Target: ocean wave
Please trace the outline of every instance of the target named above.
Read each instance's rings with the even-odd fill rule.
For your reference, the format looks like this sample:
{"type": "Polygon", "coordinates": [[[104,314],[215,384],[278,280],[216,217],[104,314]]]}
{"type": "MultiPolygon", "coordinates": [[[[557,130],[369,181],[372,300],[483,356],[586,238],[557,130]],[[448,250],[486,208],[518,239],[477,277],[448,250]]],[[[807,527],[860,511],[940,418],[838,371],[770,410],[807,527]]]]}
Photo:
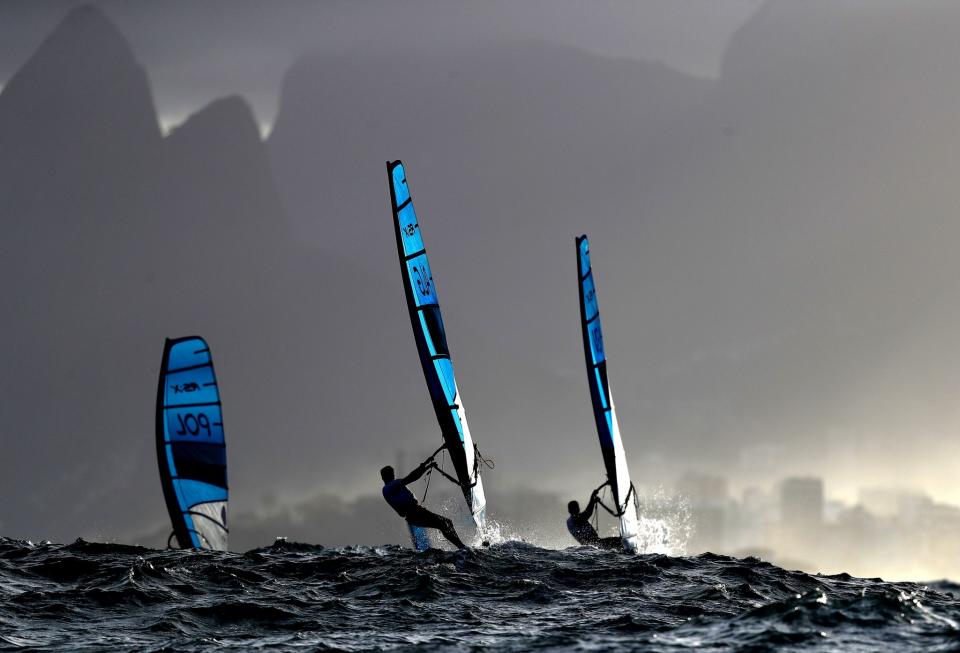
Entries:
{"type": "Polygon", "coordinates": [[[42,650],[194,650],[263,648],[281,650],[490,650],[783,651],[958,651],[960,615],[959,586],[946,580],[928,584],[886,582],[843,575],[823,576],[785,570],[755,558],[738,559],[711,554],[681,558],[658,554],[633,556],[583,547],[552,551],[514,540],[461,553],[433,550],[420,554],[397,546],[330,548],[280,540],[273,545],[241,553],[161,551],[125,545],[79,541],[69,544],[33,543],[0,538],[0,648],[42,650]]]}

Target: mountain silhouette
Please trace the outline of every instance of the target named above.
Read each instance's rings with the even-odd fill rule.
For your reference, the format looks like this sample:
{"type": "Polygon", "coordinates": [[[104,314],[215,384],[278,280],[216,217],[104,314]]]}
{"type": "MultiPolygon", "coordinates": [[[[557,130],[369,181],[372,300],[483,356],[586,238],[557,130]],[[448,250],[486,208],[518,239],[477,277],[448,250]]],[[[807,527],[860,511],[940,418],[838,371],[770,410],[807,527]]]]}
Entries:
{"type": "MultiPolygon", "coordinates": [[[[98,9],[87,7],[72,10],[0,94],[0,195],[5,210],[1,270],[10,283],[5,298],[3,365],[10,375],[3,383],[5,433],[21,434],[6,440],[0,491],[21,498],[3,516],[11,535],[67,539],[78,533],[105,535],[164,520],[153,449],[153,408],[158,360],[164,337],[199,332],[210,339],[219,369],[229,380],[230,359],[261,360],[256,342],[264,330],[258,316],[277,312],[256,299],[296,282],[302,293],[315,276],[284,251],[290,240],[266,155],[250,110],[240,98],[224,98],[199,111],[165,139],[161,135],[146,76],[123,37],[98,9]]],[[[233,427],[230,442],[242,451],[246,429],[233,427]]],[[[234,467],[232,478],[243,479],[243,464],[234,467]]],[[[224,396],[243,396],[236,384],[224,396]]],[[[252,374],[263,376],[267,362],[252,374]]],[[[234,409],[239,427],[243,411],[234,409]]]]}
{"type": "MultiPolygon", "coordinates": [[[[0,96],[0,173],[3,177],[5,194],[13,201],[59,207],[65,214],[75,202],[98,204],[100,210],[109,211],[118,193],[141,192],[151,160],[160,146],[161,139],[145,70],[139,65],[125,39],[102,13],[89,6],[72,10],[18,72],[9,80],[0,96]],[[51,186],[58,189],[54,197],[47,190],[51,186]],[[95,151],[97,157],[80,156],[95,151]],[[113,173],[109,176],[102,174],[105,169],[113,173]]],[[[77,215],[60,223],[77,225],[77,215]]]]}

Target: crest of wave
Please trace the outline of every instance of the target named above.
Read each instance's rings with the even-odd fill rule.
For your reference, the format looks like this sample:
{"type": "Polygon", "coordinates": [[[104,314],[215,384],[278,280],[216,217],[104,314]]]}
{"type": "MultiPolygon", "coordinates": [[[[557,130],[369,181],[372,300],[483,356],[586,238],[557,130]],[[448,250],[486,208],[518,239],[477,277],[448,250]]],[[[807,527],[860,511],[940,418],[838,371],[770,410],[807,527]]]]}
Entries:
{"type": "MultiPolygon", "coordinates": [[[[506,523],[494,520],[488,516],[482,529],[475,529],[471,538],[469,532],[473,525],[472,518],[459,497],[446,497],[438,504],[438,512],[451,517],[464,540],[472,547],[480,547],[485,543],[489,545],[496,545],[511,541],[525,541],[527,540],[506,523]]],[[[433,538],[435,546],[444,545],[443,538],[438,535],[433,538]]]]}
{"type": "Polygon", "coordinates": [[[668,495],[662,487],[657,487],[652,492],[641,495],[638,500],[640,552],[680,556],[686,554],[686,546],[692,533],[693,525],[689,504],[685,498],[668,495]]]}

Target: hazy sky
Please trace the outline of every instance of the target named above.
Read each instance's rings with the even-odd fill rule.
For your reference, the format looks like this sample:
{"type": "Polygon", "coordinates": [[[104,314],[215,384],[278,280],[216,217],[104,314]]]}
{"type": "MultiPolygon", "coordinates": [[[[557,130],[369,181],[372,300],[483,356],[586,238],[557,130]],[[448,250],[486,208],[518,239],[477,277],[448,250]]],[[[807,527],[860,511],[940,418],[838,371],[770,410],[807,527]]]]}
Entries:
{"type": "Polygon", "coordinates": [[[112,0],[88,3],[77,0],[3,0],[0,4],[0,87],[72,5],[95,4],[117,22],[149,71],[161,119],[167,127],[214,98],[238,92],[251,102],[265,130],[276,114],[280,80],[297,56],[316,51],[385,51],[399,44],[430,47],[513,38],[536,38],[578,47],[603,55],[656,60],[697,76],[716,76],[727,40],[763,0],[605,0],[588,4],[547,0],[508,0],[394,3],[377,0],[342,1],[288,0],[280,2],[232,0],[195,3],[188,0],[155,3],[112,0]]]}
{"type": "Polygon", "coordinates": [[[403,305],[383,162],[404,159],[437,281],[459,382],[475,440],[498,464],[492,482],[584,494],[601,474],[578,334],[573,238],[590,234],[613,388],[635,478],[668,485],[687,468],[723,474],[736,490],[796,473],[824,475],[828,494],[853,499],[862,485],[914,485],[945,499],[960,500],[953,461],[960,455],[960,320],[958,191],[960,90],[954,82],[960,7],[951,1],[810,0],[563,3],[562,2],[102,3],[103,12],[77,12],[46,42],[73,3],[0,2],[0,264],[7,280],[0,387],[6,454],[0,461],[0,491],[23,496],[0,515],[17,536],[137,533],[164,521],[152,440],[156,366],[164,337],[198,332],[211,342],[224,395],[233,500],[242,511],[264,496],[308,495],[318,489],[353,496],[376,491],[376,470],[399,452],[431,451],[438,440],[403,305]],[[157,121],[168,126],[192,118],[163,139],[157,121]]]}

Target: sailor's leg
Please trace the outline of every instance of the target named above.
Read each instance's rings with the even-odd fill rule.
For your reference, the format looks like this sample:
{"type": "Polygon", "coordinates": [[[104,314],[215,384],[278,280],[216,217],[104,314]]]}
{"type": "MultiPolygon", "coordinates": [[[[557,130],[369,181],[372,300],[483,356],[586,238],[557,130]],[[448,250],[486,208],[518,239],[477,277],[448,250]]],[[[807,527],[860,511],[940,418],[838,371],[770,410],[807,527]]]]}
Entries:
{"type": "Polygon", "coordinates": [[[600,538],[596,545],[599,548],[606,550],[623,551],[624,549],[622,539],[619,537],[607,537],[605,538],[600,538]]]}
{"type": "Polygon", "coordinates": [[[439,530],[444,537],[458,548],[463,549],[466,547],[458,536],[450,519],[429,511],[420,506],[416,511],[411,513],[407,518],[408,522],[413,525],[439,530]]]}
{"type": "Polygon", "coordinates": [[[459,549],[465,549],[466,547],[460,539],[450,519],[445,517],[440,517],[442,524],[439,529],[446,539],[456,546],[459,549]]]}

